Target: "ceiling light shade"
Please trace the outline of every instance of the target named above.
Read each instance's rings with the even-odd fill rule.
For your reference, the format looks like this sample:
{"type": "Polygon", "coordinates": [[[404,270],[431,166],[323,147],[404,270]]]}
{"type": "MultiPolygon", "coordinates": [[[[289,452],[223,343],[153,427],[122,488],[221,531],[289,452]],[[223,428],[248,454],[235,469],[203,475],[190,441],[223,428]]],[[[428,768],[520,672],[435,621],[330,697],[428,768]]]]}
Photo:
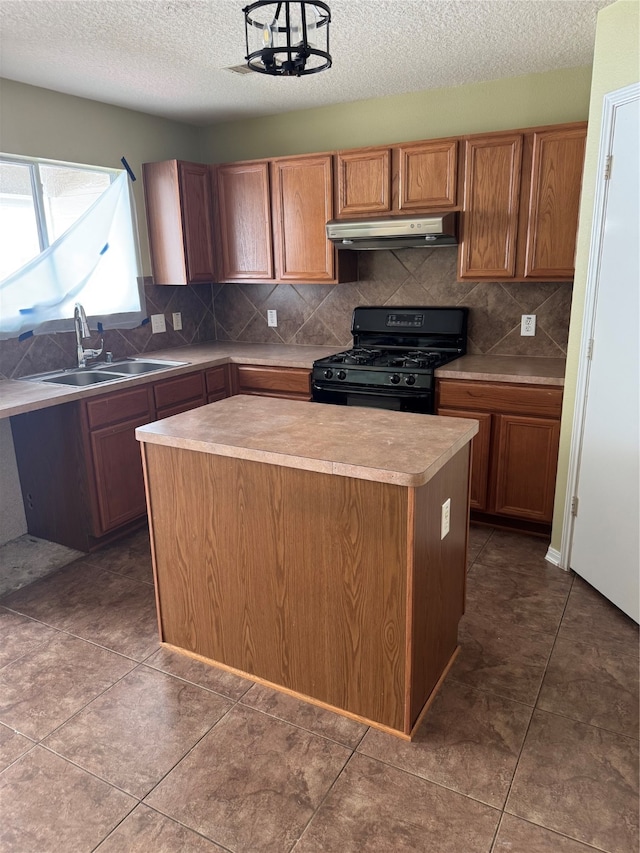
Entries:
{"type": "Polygon", "coordinates": [[[329,26],[331,17],[328,5],[320,0],[299,0],[295,2],[260,0],[244,7],[246,46],[246,60],[249,68],[260,73],[276,76],[300,76],[317,73],[330,67],[332,63],[329,47],[329,26]]]}

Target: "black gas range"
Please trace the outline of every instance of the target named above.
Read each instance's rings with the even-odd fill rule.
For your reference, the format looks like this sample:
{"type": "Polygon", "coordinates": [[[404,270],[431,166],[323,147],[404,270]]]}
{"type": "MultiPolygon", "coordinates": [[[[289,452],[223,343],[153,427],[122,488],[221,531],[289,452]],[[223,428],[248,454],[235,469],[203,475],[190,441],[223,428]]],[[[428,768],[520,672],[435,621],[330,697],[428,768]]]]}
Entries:
{"type": "Polygon", "coordinates": [[[345,405],[365,406],[413,412],[434,413],[434,370],[466,353],[468,308],[455,307],[356,307],[352,320],[353,348],[313,362],[312,393],[314,401],[345,405]]]}

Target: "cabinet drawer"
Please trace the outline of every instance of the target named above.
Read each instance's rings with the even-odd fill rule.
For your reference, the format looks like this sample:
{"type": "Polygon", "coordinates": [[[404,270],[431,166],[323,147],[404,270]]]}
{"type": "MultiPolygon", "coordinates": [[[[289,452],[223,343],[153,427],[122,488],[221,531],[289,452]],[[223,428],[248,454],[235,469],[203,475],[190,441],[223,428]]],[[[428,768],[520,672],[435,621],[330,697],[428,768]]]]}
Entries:
{"type": "Polygon", "coordinates": [[[152,419],[152,408],[150,398],[150,389],[148,385],[121,392],[116,392],[100,397],[88,400],[85,404],[89,428],[94,429],[133,419],[144,418],[152,419]]]}
{"type": "Polygon", "coordinates": [[[442,408],[456,407],[476,411],[501,412],[519,414],[531,414],[559,418],[561,413],[562,399],[562,388],[556,387],[528,385],[515,385],[503,383],[489,383],[472,381],[466,382],[451,380],[438,380],[438,406],[442,408]]]}
{"type": "Polygon", "coordinates": [[[227,364],[209,369],[205,373],[206,391],[207,395],[216,395],[217,397],[224,392],[224,396],[227,396],[229,392],[228,387],[228,371],[227,364]]]}
{"type": "Polygon", "coordinates": [[[310,370],[301,368],[286,368],[246,365],[237,365],[236,370],[236,394],[256,394],[260,395],[310,399],[310,370]]]}
{"type": "Polygon", "coordinates": [[[155,403],[158,410],[170,407],[175,407],[194,400],[194,407],[199,399],[204,401],[204,384],[202,372],[196,372],[157,383],[154,388],[155,403]]]}

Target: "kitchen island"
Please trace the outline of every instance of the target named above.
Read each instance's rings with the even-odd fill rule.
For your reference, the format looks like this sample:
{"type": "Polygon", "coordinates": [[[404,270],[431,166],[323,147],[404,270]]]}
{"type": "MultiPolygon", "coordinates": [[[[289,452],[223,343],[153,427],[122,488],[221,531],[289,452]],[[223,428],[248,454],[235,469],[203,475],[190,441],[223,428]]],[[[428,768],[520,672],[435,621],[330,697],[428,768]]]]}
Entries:
{"type": "Polygon", "coordinates": [[[457,652],[457,625],[464,609],[470,443],[479,426],[472,420],[254,397],[236,396],[136,429],[142,448],[161,641],[168,646],[408,739],[415,730],[457,652]]]}

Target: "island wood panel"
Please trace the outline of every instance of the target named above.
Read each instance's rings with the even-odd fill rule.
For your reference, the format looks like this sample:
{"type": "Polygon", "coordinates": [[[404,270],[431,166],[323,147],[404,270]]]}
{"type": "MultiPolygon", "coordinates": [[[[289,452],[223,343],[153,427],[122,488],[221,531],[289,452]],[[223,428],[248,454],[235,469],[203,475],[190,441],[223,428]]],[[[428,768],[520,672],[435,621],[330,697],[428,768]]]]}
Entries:
{"type": "Polygon", "coordinates": [[[458,623],[464,611],[468,520],[468,480],[470,461],[470,450],[468,444],[424,486],[410,491],[414,502],[413,525],[413,567],[411,584],[410,627],[408,633],[411,638],[411,649],[408,661],[411,673],[407,680],[411,695],[407,704],[408,717],[405,721],[405,731],[412,730],[422,710],[457,649],[458,623]],[[440,539],[442,504],[451,498],[450,532],[440,539]]]}
{"type": "Polygon", "coordinates": [[[147,444],[144,445],[147,485],[153,536],[162,641],[396,730],[404,731],[407,549],[407,488],[147,444]]]}

